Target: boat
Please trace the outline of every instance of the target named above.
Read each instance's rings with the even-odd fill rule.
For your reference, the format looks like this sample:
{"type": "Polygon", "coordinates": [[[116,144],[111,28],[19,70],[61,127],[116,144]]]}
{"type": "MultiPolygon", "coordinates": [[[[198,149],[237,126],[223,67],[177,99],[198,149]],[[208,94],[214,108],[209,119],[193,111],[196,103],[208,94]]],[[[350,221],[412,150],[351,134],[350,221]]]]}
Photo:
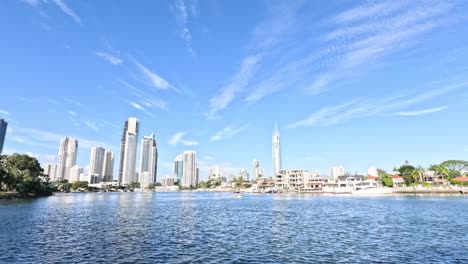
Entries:
{"type": "Polygon", "coordinates": [[[393,193],[393,189],[392,188],[384,187],[379,182],[371,180],[367,180],[362,182],[355,184],[352,194],[358,194],[356,195],[363,194],[389,194],[393,193]]]}
{"type": "Polygon", "coordinates": [[[230,197],[234,198],[238,198],[236,199],[243,198],[243,195],[239,193],[235,193],[230,197]]]}

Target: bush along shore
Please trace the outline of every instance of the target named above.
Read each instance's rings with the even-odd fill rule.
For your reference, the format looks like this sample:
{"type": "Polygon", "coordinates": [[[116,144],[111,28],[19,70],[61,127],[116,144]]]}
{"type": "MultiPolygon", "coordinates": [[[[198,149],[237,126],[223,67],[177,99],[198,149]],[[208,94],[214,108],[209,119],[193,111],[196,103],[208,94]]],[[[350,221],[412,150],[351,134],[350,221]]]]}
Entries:
{"type": "Polygon", "coordinates": [[[39,162],[36,158],[21,154],[14,154],[10,155],[0,155],[0,199],[11,199],[15,198],[22,199],[27,199],[52,195],[54,190],[52,186],[49,182],[48,176],[44,174],[39,162]]]}

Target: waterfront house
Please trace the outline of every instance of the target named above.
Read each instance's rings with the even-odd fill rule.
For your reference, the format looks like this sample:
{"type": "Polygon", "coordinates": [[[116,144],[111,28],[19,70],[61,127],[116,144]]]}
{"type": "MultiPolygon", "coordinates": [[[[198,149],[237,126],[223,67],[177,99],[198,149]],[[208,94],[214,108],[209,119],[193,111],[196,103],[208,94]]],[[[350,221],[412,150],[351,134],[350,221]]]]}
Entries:
{"type": "Polygon", "coordinates": [[[404,178],[398,175],[393,174],[389,175],[392,178],[393,186],[394,187],[400,187],[405,184],[404,178]]]}
{"type": "Polygon", "coordinates": [[[327,181],[328,179],[321,177],[316,173],[312,173],[305,170],[281,170],[275,177],[275,187],[277,191],[304,192],[323,192],[323,186],[327,181]]]}
{"type": "Polygon", "coordinates": [[[368,175],[367,178],[367,180],[371,180],[376,181],[380,178],[377,176],[368,175]]]}
{"type": "Polygon", "coordinates": [[[465,183],[468,183],[468,176],[462,176],[454,178],[453,177],[453,181],[465,183]]]}
{"type": "Polygon", "coordinates": [[[430,183],[435,183],[437,177],[433,174],[424,173],[423,176],[423,181],[430,183]]]}

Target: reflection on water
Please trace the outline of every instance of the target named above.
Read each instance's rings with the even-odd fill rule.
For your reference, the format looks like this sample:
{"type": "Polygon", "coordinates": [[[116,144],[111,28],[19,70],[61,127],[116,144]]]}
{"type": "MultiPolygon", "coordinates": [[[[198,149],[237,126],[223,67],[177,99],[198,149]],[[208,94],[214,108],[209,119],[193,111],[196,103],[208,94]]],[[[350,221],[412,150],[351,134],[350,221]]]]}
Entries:
{"type": "Polygon", "coordinates": [[[244,195],[244,199],[232,199],[230,194],[224,193],[175,192],[171,193],[95,193],[61,194],[50,197],[27,201],[0,201],[0,263],[24,263],[84,262],[179,263],[195,262],[204,263],[287,262],[291,263],[322,262],[366,263],[373,262],[406,262],[419,263],[440,262],[468,263],[468,251],[465,246],[468,239],[468,198],[458,196],[381,196],[375,197],[244,195]]]}

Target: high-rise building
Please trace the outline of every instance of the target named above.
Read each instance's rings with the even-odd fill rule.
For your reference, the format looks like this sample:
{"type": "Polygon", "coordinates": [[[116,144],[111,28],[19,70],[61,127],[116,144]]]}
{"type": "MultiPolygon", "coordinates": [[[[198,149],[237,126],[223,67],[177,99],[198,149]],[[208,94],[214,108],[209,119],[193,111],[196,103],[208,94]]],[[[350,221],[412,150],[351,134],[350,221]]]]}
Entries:
{"type": "Polygon", "coordinates": [[[121,142],[121,148],[119,170],[119,182],[122,184],[127,184],[138,181],[136,174],[136,166],[137,146],[139,127],[139,121],[135,118],[132,117],[125,121],[121,142]]]}
{"type": "Polygon", "coordinates": [[[53,182],[58,181],[57,176],[58,171],[58,167],[57,164],[45,164],[43,167],[45,176],[46,175],[48,175],[50,183],[51,182],[53,182]]]}
{"type": "Polygon", "coordinates": [[[114,152],[108,151],[106,151],[104,156],[104,160],[102,177],[104,182],[112,182],[113,180],[114,160],[114,152]]]}
{"type": "Polygon", "coordinates": [[[7,128],[8,123],[3,119],[0,119],[0,154],[2,153],[5,140],[7,128]]]}
{"type": "Polygon", "coordinates": [[[197,186],[198,182],[196,155],[196,151],[184,151],[183,154],[183,173],[182,184],[180,184],[184,187],[197,186]]]}
{"type": "Polygon", "coordinates": [[[331,176],[336,179],[337,177],[345,175],[345,170],[343,166],[334,166],[336,167],[331,167],[329,170],[330,176],[331,176]]]}
{"type": "Polygon", "coordinates": [[[69,172],[71,167],[76,165],[77,152],[78,148],[78,141],[73,138],[66,137],[66,138],[61,139],[58,157],[59,161],[58,165],[58,169],[57,180],[61,180],[66,179],[70,181],[69,176],[69,172]]]}
{"type": "Polygon", "coordinates": [[[273,171],[274,175],[277,175],[278,174],[282,167],[281,162],[281,158],[280,139],[280,134],[277,128],[277,124],[275,121],[275,130],[272,137],[272,147],[273,167],[273,171]]]}
{"type": "Polygon", "coordinates": [[[221,166],[214,166],[214,167],[210,169],[210,172],[209,179],[216,180],[221,180],[221,179],[223,176],[223,172],[222,168],[219,167],[221,166]]]}
{"type": "Polygon", "coordinates": [[[258,160],[253,160],[252,171],[252,180],[257,180],[260,176],[260,165],[258,160]]]}
{"type": "Polygon", "coordinates": [[[263,178],[265,176],[264,169],[265,168],[261,167],[259,169],[259,178],[263,178]]]}
{"type": "Polygon", "coordinates": [[[179,155],[175,158],[174,169],[174,176],[179,183],[180,184],[182,183],[183,173],[183,155],[179,155]]]}
{"type": "MultiPolygon", "coordinates": [[[[78,181],[80,181],[80,176],[83,172],[84,171],[83,167],[77,166],[79,165],[74,165],[69,168],[69,177],[68,179],[70,183],[78,181]]],[[[87,182],[91,183],[93,182],[89,181],[87,182]]]]}
{"type": "Polygon", "coordinates": [[[156,183],[157,173],[157,163],[158,157],[157,144],[154,137],[154,133],[149,136],[144,136],[141,144],[140,167],[140,180],[141,188],[146,188],[148,185],[156,183]]]}
{"type": "MultiPolygon", "coordinates": [[[[92,147],[91,150],[89,169],[88,173],[89,177],[96,177],[100,179],[101,180],[103,175],[104,169],[104,162],[105,154],[106,150],[104,148],[100,147],[92,147]]],[[[91,179],[89,182],[91,183],[91,179]]]]}
{"type": "Polygon", "coordinates": [[[241,169],[240,171],[239,169],[238,177],[242,177],[244,180],[245,181],[249,181],[249,175],[246,169],[241,169]]]}

